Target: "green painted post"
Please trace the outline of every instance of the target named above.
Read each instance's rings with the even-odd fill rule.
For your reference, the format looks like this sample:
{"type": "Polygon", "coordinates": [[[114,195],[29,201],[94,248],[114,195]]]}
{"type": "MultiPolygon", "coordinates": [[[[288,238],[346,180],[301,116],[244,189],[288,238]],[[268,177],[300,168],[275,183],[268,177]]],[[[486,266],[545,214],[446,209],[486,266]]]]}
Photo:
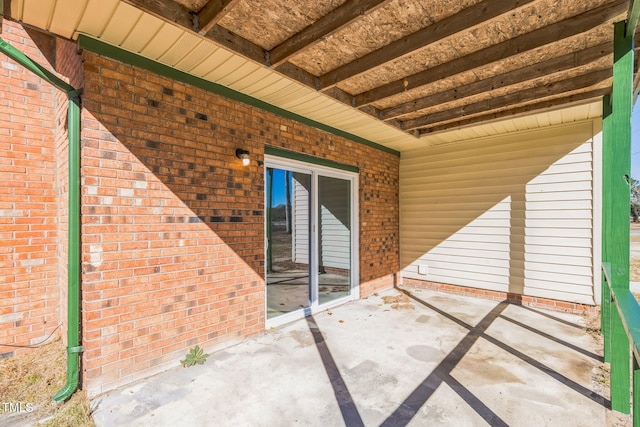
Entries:
{"type": "MultiPolygon", "coordinates": [[[[611,108],[611,99],[610,95],[606,95],[603,99],[603,120],[602,124],[603,144],[602,163],[603,161],[602,188],[602,263],[610,263],[610,257],[607,249],[611,243],[607,239],[611,232],[611,174],[609,170],[612,159],[613,152],[609,149],[612,145],[611,140],[611,123],[613,118],[611,108]]],[[[604,361],[609,363],[611,360],[611,296],[609,285],[605,280],[605,275],[603,271],[601,285],[601,331],[603,335],[604,345],[604,361]]]]}
{"type": "Polygon", "coordinates": [[[633,357],[633,427],[640,427],[640,367],[638,366],[638,362],[635,358],[635,356],[631,356],[633,357]]]}
{"type": "MultiPolygon", "coordinates": [[[[625,37],[626,23],[622,21],[614,24],[614,55],[612,109],[611,126],[608,126],[609,136],[605,138],[608,144],[603,151],[607,153],[605,163],[603,154],[603,175],[610,179],[610,201],[609,208],[610,232],[604,236],[603,248],[611,264],[611,280],[613,289],[629,292],[630,190],[628,181],[630,172],[631,126],[633,63],[633,37],[625,37]]],[[[631,372],[629,340],[617,310],[612,310],[611,333],[611,393],[612,409],[624,413],[630,413],[630,382],[631,372]]]]}

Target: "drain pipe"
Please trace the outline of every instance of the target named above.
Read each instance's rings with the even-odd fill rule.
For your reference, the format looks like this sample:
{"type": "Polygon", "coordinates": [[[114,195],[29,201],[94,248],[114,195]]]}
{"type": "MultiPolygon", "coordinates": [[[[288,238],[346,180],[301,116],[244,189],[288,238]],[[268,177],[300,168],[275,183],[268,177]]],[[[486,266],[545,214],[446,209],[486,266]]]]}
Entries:
{"type": "Polygon", "coordinates": [[[69,195],[68,200],[68,294],[67,355],[67,380],[65,386],[53,396],[53,400],[59,403],[68,400],[77,388],[79,381],[79,354],[83,349],[79,342],[80,266],[80,123],[80,96],[82,89],[76,89],[40,65],[36,63],[0,37],[0,51],[24,67],[52,85],[66,93],[69,99],[67,116],[68,122],[68,151],[69,155],[68,172],[69,195]]]}

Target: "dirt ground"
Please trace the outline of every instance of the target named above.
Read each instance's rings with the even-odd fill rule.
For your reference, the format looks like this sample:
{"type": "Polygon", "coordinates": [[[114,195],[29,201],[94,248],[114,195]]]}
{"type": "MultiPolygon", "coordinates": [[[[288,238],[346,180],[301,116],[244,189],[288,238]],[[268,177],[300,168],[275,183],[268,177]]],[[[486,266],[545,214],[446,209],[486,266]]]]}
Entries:
{"type": "Polygon", "coordinates": [[[52,400],[53,395],[64,386],[66,378],[66,363],[65,350],[62,341],[59,337],[53,341],[37,348],[32,351],[9,358],[0,360],[0,403],[0,426],[15,426],[32,425],[50,427],[66,426],[81,427],[95,427],[84,392],[78,390],[69,401],[59,405],[52,400]]]}

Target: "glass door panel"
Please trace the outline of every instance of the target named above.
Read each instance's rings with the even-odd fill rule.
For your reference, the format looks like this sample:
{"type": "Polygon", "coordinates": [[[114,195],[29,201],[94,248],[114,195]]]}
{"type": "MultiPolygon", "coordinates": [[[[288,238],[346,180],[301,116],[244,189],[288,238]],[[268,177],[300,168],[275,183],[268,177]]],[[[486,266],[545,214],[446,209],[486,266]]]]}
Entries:
{"type": "Polygon", "coordinates": [[[351,243],[352,239],[351,232],[351,182],[348,180],[319,175],[318,180],[318,297],[319,305],[350,295],[351,289],[351,243]]]}
{"type": "Polygon", "coordinates": [[[272,318],[282,314],[310,307],[311,302],[310,281],[310,262],[311,256],[310,233],[311,219],[311,175],[294,171],[275,168],[267,168],[266,181],[267,188],[266,219],[267,248],[266,271],[267,297],[267,318],[272,318]]]}

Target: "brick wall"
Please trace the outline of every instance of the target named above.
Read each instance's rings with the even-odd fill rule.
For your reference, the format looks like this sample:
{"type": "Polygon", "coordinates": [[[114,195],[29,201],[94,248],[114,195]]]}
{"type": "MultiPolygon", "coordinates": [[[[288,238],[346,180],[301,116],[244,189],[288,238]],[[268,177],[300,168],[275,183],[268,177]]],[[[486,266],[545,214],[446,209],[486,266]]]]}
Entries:
{"type": "Polygon", "coordinates": [[[227,345],[264,330],[264,170],[261,164],[265,144],[279,147],[360,167],[360,271],[363,295],[392,286],[398,267],[398,158],[394,156],[272,114],[110,59],[85,51],[82,132],[82,227],[83,313],[85,386],[92,395],[172,366],[195,344],[211,349],[227,345]],[[245,168],[235,156],[236,147],[250,150],[253,162],[245,168]]]}
{"type": "MultiPolygon", "coordinates": [[[[0,53],[0,180],[2,184],[0,188],[0,354],[9,355],[26,350],[24,348],[4,346],[2,344],[22,346],[38,343],[55,330],[60,320],[58,314],[58,278],[56,156],[54,136],[54,88],[4,55],[0,53]]],[[[42,65],[52,69],[55,44],[53,39],[33,31],[28,32],[15,23],[5,20],[2,24],[2,37],[18,49],[42,65]]]]}

